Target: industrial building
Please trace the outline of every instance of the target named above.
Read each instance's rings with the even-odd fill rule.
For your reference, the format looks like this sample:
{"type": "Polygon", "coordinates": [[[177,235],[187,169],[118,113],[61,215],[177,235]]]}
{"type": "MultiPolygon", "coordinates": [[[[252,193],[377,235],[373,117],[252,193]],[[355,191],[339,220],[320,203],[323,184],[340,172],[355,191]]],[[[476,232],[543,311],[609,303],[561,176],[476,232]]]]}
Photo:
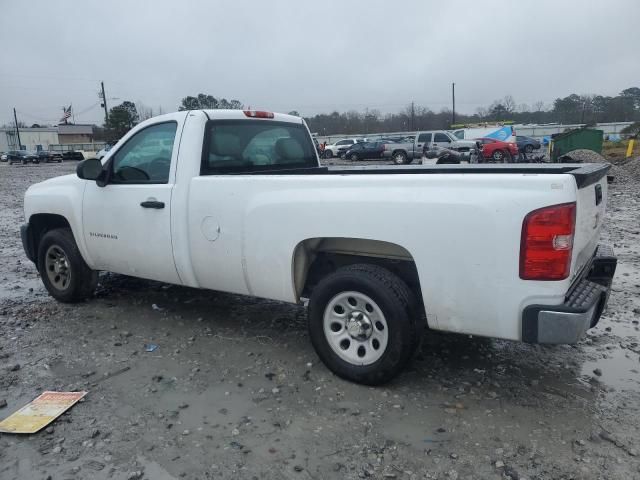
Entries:
{"type": "Polygon", "coordinates": [[[12,127],[6,127],[0,128],[0,151],[5,152],[11,150],[15,150],[24,149],[32,151],[45,150],[60,150],[59,146],[64,145],[90,144],[94,143],[94,125],[64,124],[54,127],[45,127],[19,128],[20,146],[18,143],[16,129],[12,127]]]}

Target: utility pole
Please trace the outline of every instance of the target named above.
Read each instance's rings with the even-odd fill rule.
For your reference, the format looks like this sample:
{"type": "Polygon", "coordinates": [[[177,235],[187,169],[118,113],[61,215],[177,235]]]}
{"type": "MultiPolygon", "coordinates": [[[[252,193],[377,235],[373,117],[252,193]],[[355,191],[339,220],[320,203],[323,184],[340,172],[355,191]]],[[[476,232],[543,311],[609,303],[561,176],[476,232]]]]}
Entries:
{"type": "Polygon", "coordinates": [[[452,125],[455,125],[456,121],[455,112],[455,83],[452,83],[452,107],[453,105],[452,112],[452,125]]]}
{"type": "Polygon", "coordinates": [[[22,148],[19,129],[19,125],[18,124],[16,111],[15,106],[13,109],[15,125],[16,129],[17,140],[18,142],[18,146],[17,150],[21,150],[22,148]]]}
{"type": "Polygon", "coordinates": [[[103,108],[104,106],[105,118],[105,127],[108,123],[108,110],[105,92],[104,84],[101,80],[102,103],[103,108]]]}
{"type": "Polygon", "coordinates": [[[411,107],[411,115],[410,130],[413,131],[414,129],[414,122],[415,114],[414,103],[412,100],[411,107]]]}

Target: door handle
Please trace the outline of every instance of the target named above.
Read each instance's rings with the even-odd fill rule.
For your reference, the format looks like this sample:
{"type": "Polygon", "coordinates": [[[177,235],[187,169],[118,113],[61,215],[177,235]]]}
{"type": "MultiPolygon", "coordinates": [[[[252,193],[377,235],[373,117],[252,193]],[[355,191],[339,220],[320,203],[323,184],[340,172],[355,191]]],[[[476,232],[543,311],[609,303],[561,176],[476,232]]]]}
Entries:
{"type": "Polygon", "coordinates": [[[152,200],[148,200],[140,203],[140,206],[144,208],[161,209],[165,208],[165,203],[160,201],[152,200]]]}

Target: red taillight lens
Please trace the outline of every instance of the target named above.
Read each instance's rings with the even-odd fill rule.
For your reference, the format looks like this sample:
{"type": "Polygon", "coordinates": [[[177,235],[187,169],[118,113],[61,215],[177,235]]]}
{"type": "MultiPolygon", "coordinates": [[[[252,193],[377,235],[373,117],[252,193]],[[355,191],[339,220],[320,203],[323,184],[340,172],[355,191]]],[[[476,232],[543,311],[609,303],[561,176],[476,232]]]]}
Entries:
{"type": "Polygon", "coordinates": [[[567,203],[544,208],[529,213],[524,219],[522,228],[520,258],[520,278],[526,280],[563,280],[569,276],[575,227],[576,203],[567,203]]]}
{"type": "Polygon", "coordinates": [[[257,111],[243,110],[244,114],[248,117],[255,118],[274,118],[274,113],[265,111],[257,111]]]}

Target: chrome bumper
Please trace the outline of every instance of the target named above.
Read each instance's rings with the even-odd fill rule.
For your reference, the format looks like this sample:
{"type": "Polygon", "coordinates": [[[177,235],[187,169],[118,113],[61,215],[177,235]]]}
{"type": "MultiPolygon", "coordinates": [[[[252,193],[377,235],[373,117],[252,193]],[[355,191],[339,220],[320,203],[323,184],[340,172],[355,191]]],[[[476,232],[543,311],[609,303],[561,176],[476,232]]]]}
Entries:
{"type": "Polygon", "coordinates": [[[585,269],[586,274],[573,284],[562,305],[531,305],[525,308],[522,315],[522,341],[530,343],[561,344],[568,344],[575,343],[580,340],[588,329],[594,327],[598,322],[607,302],[617,262],[612,248],[605,245],[599,245],[590,265],[585,269]]]}

